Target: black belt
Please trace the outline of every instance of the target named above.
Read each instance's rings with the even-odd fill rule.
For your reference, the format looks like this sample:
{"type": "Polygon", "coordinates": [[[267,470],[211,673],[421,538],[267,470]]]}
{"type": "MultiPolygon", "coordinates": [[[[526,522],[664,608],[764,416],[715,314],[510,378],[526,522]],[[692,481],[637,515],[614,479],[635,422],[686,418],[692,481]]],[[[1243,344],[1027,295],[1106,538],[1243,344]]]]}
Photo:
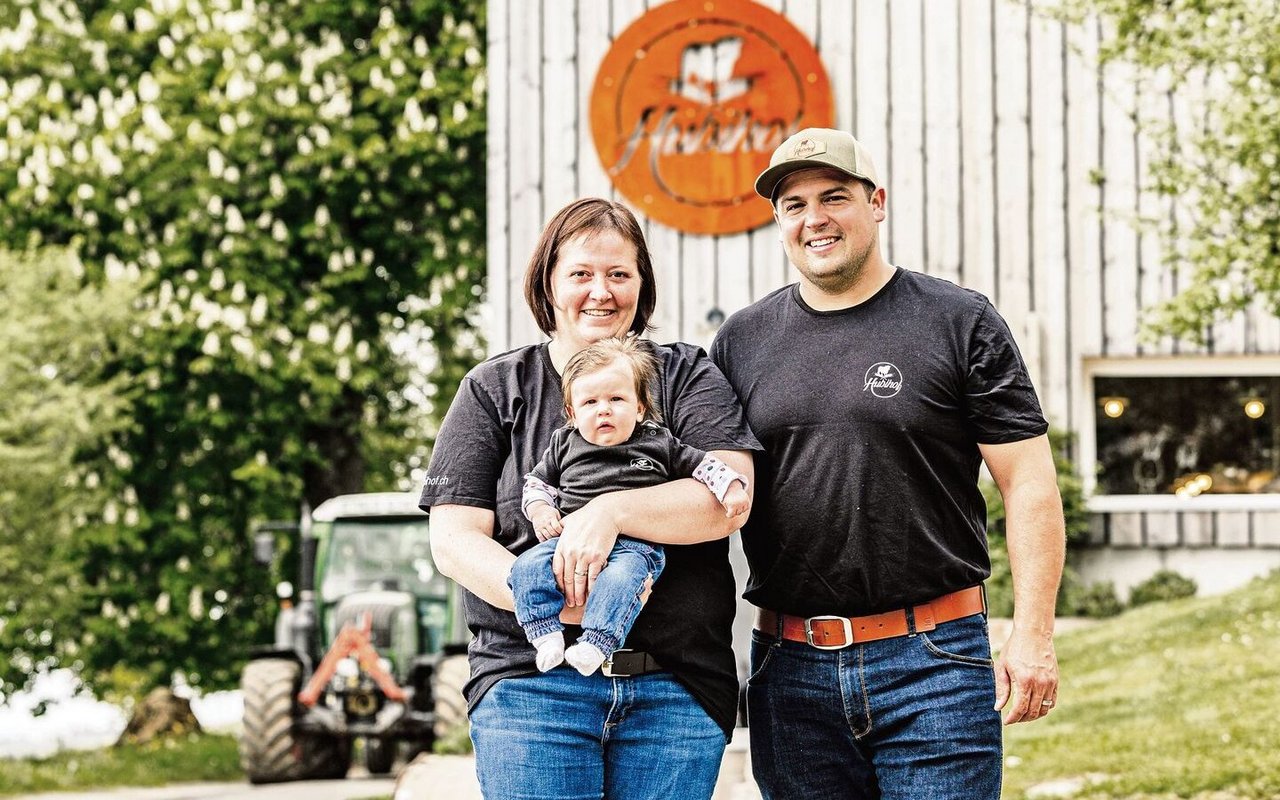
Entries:
{"type": "Polygon", "coordinates": [[[607,677],[632,677],[661,671],[665,670],[655,658],[646,652],[626,649],[618,649],[602,663],[602,674],[607,677]]]}

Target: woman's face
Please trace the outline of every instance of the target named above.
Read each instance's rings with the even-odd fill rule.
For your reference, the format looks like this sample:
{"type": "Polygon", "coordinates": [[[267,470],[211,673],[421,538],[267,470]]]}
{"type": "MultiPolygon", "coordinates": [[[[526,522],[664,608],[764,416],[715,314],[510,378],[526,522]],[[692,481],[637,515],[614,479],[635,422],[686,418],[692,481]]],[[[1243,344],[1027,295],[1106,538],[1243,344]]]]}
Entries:
{"type": "Polygon", "coordinates": [[[552,301],[555,325],[554,338],[574,352],[603,339],[624,336],[633,325],[641,286],[635,245],[614,231],[606,230],[578,235],[562,244],[552,275],[552,301]]]}

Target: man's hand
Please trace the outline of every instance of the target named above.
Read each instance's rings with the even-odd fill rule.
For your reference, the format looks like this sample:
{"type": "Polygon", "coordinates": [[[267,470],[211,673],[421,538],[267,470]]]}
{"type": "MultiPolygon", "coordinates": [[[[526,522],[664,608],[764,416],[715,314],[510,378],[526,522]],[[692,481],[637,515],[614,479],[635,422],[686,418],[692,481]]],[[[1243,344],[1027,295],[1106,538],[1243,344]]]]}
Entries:
{"type": "Polygon", "coordinates": [[[529,517],[540,542],[544,542],[561,534],[563,528],[559,511],[553,507],[542,501],[535,501],[528,506],[529,517]]]}
{"type": "Polygon", "coordinates": [[[1022,632],[1015,628],[995,664],[996,688],[995,710],[1000,710],[1008,704],[1012,693],[1016,700],[1009,707],[1003,721],[1006,725],[1035,720],[1047,714],[1056,705],[1059,680],[1058,668],[1051,632],[1022,632]]]}
{"type": "Polygon", "coordinates": [[[748,512],[751,505],[750,497],[740,481],[734,480],[725,492],[722,504],[725,509],[726,516],[731,518],[748,512]]]}
{"type": "Polygon", "coordinates": [[[594,499],[578,510],[560,520],[562,528],[552,566],[554,575],[566,598],[566,605],[571,607],[585,604],[587,595],[594,586],[599,573],[607,563],[609,554],[620,532],[604,495],[594,499]]]}

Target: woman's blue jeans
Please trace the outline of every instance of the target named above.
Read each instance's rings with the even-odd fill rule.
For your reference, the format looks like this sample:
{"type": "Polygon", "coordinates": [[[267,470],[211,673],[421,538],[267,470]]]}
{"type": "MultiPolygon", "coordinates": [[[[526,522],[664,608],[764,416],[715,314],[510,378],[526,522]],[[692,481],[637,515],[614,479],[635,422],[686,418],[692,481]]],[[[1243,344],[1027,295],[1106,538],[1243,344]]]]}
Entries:
{"type": "Polygon", "coordinates": [[[765,800],[881,799],[886,800],[999,800],[1002,771],[1002,734],[999,713],[994,710],[995,694],[993,665],[985,617],[976,615],[938,625],[935,630],[827,651],[753,632],[751,666],[747,695],[753,772],[765,800]]]}
{"type": "Polygon", "coordinates": [[[726,742],[725,733],[669,673],[661,672],[626,678],[608,678],[599,673],[584,677],[573,668],[559,667],[544,674],[500,680],[471,712],[471,736],[475,749],[478,777],[485,800],[656,800],[709,798],[713,792],[726,742]]]}

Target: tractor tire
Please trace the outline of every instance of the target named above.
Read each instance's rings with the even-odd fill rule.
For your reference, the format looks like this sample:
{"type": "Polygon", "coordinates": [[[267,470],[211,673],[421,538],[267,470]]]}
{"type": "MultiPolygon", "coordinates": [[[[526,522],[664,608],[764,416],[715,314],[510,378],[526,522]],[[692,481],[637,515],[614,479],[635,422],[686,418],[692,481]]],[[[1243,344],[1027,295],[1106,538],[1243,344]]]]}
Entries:
{"type": "Polygon", "coordinates": [[[365,757],[365,765],[369,773],[373,775],[384,775],[390,773],[394,765],[397,748],[397,742],[393,740],[386,740],[370,738],[365,741],[364,753],[365,757]]]}
{"type": "Polygon", "coordinates": [[[441,660],[435,669],[433,681],[433,692],[435,717],[434,732],[436,740],[444,739],[453,731],[468,724],[467,704],[463,694],[463,689],[470,676],[469,663],[466,655],[448,656],[441,660]]]}
{"type": "Polygon", "coordinates": [[[257,784],[321,778],[343,778],[350,765],[350,743],[344,738],[295,733],[293,729],[294,721],[302,712],[295,698],[300,687],[301,668],[297,662],[287,659],[269,658],[250,661],[243,671],[241,684],[244,706],[241,738],[239,745],[241,765],[251,783],[257,784]]]}

